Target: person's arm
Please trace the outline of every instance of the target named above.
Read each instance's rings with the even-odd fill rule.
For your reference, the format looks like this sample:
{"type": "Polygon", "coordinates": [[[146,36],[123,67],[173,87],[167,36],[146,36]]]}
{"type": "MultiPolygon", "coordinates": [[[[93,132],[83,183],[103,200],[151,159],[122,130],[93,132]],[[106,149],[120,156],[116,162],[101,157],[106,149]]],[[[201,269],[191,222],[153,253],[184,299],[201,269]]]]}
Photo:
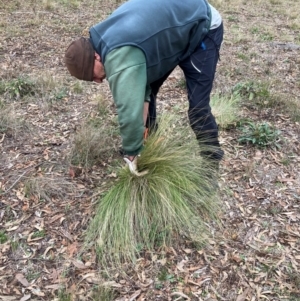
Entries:
{"type": "Polygon", "coordinates": [[[143,52],[138,48],[130,46],[124,46],[110,52],[106,57],[104,65],[108,82],[117,108],[120,131],[122,139],[122,144],[125,154],[131,156],[137,156],[143,147],[144,121],[145,115],[144,110],[145,106],[144,103],[148,93],[147,81],[146,60],[143,52]]]}

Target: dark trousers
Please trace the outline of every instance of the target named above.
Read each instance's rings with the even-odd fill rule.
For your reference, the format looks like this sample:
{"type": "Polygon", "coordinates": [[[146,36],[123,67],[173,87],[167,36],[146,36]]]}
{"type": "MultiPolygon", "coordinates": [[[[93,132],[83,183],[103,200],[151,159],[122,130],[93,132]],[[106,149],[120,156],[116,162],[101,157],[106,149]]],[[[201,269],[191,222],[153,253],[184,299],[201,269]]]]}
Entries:
{"type": "MultiPolygon", "coordinates": [[[[223,38],[223,23],[217,28],[209,31],[207,35],[192,55],[179,64],[185,75],[189,104],[189,108],[188,113],[190,124],[195,134],[198,141],[202,144],[212,147],[213,150],[202,153],[216,160],[221,160],[224,154],[220,147],[218,139],[218,127],[214,117],[211,112],[210,101],[210,96],[212,89],[217,63],[219,59],[219,52],[223,38]]],[[[172,70],[160,79],[152,83],[151,86],[152,92],[150,98],[148,121],[148,127],[154,126],[156,117],[156,97],[160,87],[173,70],[172,70]]]]}

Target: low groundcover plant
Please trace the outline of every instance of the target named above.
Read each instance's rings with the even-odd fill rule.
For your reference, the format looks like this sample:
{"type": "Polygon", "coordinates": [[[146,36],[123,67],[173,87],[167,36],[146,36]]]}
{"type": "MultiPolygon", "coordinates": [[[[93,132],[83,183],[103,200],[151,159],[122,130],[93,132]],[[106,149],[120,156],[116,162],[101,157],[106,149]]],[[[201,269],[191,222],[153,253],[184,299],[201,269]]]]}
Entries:
{"type": "Polygon", "coordinates": [[[175,121],[174,116],[168,116],[164,115],[159,122],[158,130],[149,136],[138,162],[140,170],[148,170],[148,174],[142,177],[133,176],[126,166],[120,167],[117,179],[113,185],[99,201],[96,213],[86,233],[86,247],[94,243],[100,262],[106,265],[117,266],[124,262],[133,263],[137,258],[141,250],[154,251],[156,247],[169,246],[180,236],[186,237],[192,241],[201,244],[205,243],[209,230],[209,221],[218,221],[220,209],[216,186],[217,177],[208,163],[199,156],[200,148],[188,126],[175,121]]]}
{"type": "Polygon", "coordinates": [[[267,123],[261,123],[247,122],[243,128],[242,129],[242,133],[243,133],[238,140],[239,143],[244,144],[251,143],[249,144],[256,145],[261,148],[270,146],[270,147],[274,146],[278,148],[280,148],[279,142],[280,140],[280,131],[275,128],[275,127],[270,125],[267,123]]]}

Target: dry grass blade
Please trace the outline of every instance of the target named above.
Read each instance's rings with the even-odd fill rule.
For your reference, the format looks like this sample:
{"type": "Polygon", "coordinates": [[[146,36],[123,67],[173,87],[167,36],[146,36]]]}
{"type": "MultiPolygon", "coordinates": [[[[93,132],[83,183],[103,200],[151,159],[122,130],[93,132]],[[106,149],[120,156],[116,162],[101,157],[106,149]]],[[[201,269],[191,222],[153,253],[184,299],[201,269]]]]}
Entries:
{"type": "Polygon", "coordinates": [[[179,235],[184,235],[199,243],[204,243],[207,235],[207,226],[205,222],[218,219],[220,211],[216,189],[215,179],[208,163],[200,159],[199,152],[199,147],[188,128],[174,122],[174,116],[163,116],[158,131],[149,137],[139,160],[139,166],[141,170],[146,169],[150,172],[145,177],[134,177],[127,168],[120,168],[119,176],[115,184],[100,201],[96,214],[87,232],[86,239],[87,245],[95,241],[100,261],[116,266],[124,262],[134,262],[139,251],[146,249],[152,251],[158,246],[170,245],[175,237],[179,235]]]}

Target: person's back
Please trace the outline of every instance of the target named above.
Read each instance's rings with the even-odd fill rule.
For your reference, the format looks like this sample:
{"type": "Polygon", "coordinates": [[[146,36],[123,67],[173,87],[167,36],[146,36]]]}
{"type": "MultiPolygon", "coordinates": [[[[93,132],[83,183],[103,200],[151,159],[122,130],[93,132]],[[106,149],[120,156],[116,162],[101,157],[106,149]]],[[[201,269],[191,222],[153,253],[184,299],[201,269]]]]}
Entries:
{"type": "Polygon", "coordinates": [[[160,78],[166,73],[174,68],[181,61],[193,53],[199,43],[208,32],[211,24],[211,12],[208,3],[204,0],[187,0],[183,1],[173,0],[153,0],[149,1],[139,0],[130,0],[122,5],[105,20],[94,26],[90,29],[91,41],[97,53],[99,53],[104,64],[106,56],[111,50],[127,45],[131,45],[140,48],[145,54],[147,66],[147,74],[148,84],[160,78]]]}

